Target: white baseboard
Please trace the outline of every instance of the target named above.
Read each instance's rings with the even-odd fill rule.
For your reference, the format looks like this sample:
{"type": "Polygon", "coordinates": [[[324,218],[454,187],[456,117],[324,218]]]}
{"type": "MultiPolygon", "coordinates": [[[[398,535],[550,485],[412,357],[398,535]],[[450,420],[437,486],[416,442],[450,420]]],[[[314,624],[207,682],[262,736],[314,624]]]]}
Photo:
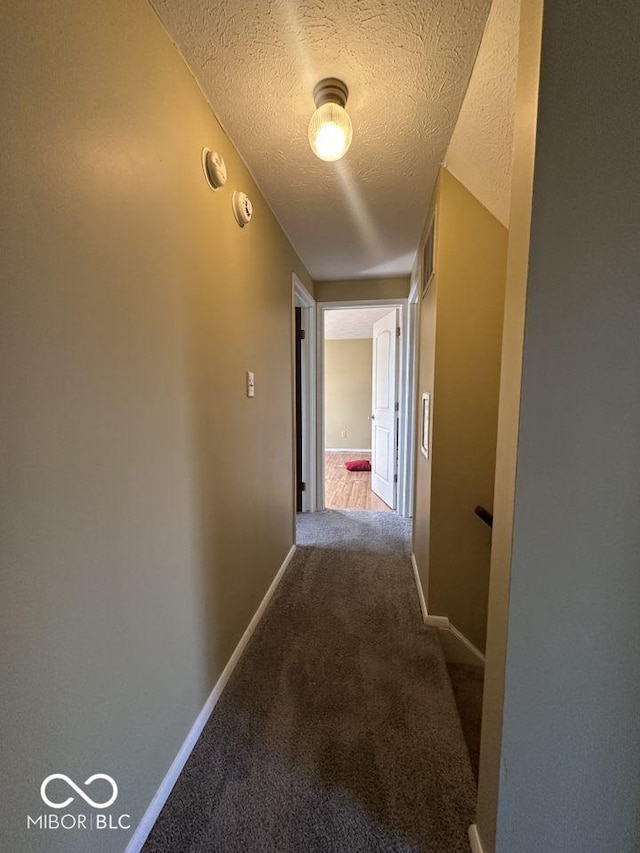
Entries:
{"type": "Polygon", "coordinates": [[[354,453],[358,452],[359,453],[371,453],[371,448],[325,448],[325,452],[347,452],[354,453]]]}
{"type": "Polygon", "coordinates": [[[206,724],[245,648],[296,551],[296,545],[291,548],[269,587],[264,597],[205,703],[146,811],[128,843],[125,853],[140,853],[147,838],[198,739],[206,724]]]}
{"type": "Polygon", "coordinates": [[[429,615],[427,607],[426,600],[419,573],[415,555],[412,551],[411,556],[411,560],[417,592],[419,600],[424,623],[433,627],[437,627],[443,629],[449,629],[449,621],[447,617],[429,615]]]}
{"type": "Polygon", "coordinates": [[[415,555],[411,552],[411,562],[414,574],[415,581],[423,619],[426,623],[429,615],[427,609],[424,593],[419,574],[415,555]]]}
{"type": "Polygon", "coordinates": [[[411,552],[411,562],[424,623],[429,626],[438,628],[443,634],[442,638],[446,656],[449,661],[451,652],[451,659],[458,663],[467,663],[471,665],[485,665],[485,656],[459,631],[451,623],[448,617],[429,614],[415,556],[411,552]]]}
{"type": "Polygon", "coordinates": [[[452,636],[465,651],[462,653],[471,656],[469,663],[481,664],[484,668],[485,662],[485,655],[476,647],[459,631],[453,626],[453,625],[449,624],[449,630],[452,636]]]}
{"type": "Polygon", "coordinates": [[[439,628],[441,630],[450,630],[450,623],[448,617],[428,614],[425,618],[425,624],[430,626],[439,628]]]}
{"type": "Polygon", "coordinates": [[[483,849],[476,824],[472,824],[468,830],[468,834],[472,853],[484,853],[483,849]]]}
{"type": "Polygon", "coordinates": [[[485,656],[457,629],[449,622],[448,627],[440,629],[440,636],[445,658],[449,663],[480,667],[484,667],[485,663],[485,656]]]}

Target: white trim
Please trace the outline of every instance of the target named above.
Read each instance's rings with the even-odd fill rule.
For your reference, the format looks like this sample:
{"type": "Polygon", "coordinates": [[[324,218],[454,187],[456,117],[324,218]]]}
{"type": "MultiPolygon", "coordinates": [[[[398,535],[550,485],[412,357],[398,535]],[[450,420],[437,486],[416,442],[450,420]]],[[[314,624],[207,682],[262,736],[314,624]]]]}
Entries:
{"type": "Polygon", "coordinates": [[[294,544],[288,553],[270,585],[255,613],[204,705],[197,717],[152,800],[129,841],[124,853],[140,853],[148,836],[171,792],[181,772],[223,691],[276,589],[297,549],[294,544]]]}
{"type": "Polygon", "coordinates": [[[413,400],[411,392],[411,353],[413,345],[415,331],[410,321],[408,300],[404,300],[400,307],[399,325],[401,330],[401,335],[398,348],[398,387],[397,391],[399,407],[398,430],[398,450],[397,491],[396,501],[398,514],[403,517],[411,517],[413,509],[409,496],[411,477],[411,468],[413,461],[409,459],[409,449],[413,444],[413,400]]]}
{"type": "Polygon", "coordinates": [[[483,849],[476,824],[472,824],[468,830],[468,834],[472,853],[484,853],[483,849]]]}
{"type": "Polygon", "coordinates": [[[302,307],[316,307],[316,302],[314,298],[299,278],[294,271],[292,274],[292,278],[294,286],[294,292],[299,298],[302,307]]]}
{"type": "Polygon", "coordinates": [[[370,453],[372,448],[325,448],[325,452],[363,452],[370,453]]]}
{"type": "Polygon", "coordinates": [[[411,553],[411,560],[419,601],[424,622],[426,623],[428,617],[428,613],[424,594],[416,560],[414,553],[411,553]]]}
{"type": "Polygon", "coordinates": [[[485,655],[476,647],[457,629],[451,624],[449,624],[449,630],[453,637],[467,649],[472,654],[474,658],[484,666],[485,664],[485,655]]]}
{"type": "Polygon", "coordinates": [[[406,298],[400,297],[401,298],[381,299],[370,299],[317,302],[316,304],[321,308],[335,309],[350,308],[383,307],[388,305],[390,308],[399,307],[407,302],[406,298]]]}
{"type": "Polygon", "coordinates": [[[448,617],[444,616],[434,615],[427,614],[424,620],[427,625],[438,628],[442,630],[450,630],[450,623],[448,617]]]}
{"type": "Polygon", "coordinates": [[[455,641],[461,647],[462,656],[467,659],[457,662],[463,662],[473,664],[478,664],[484,667],[485,663],[485,655],[476,647],[450,622],[449,618],[445,616],[427,614],[424,618],[425,624],[435,627],[444,632],[455,641]]]}
{"type": "Polygon", "coordinates": [[[457,643],[463,645],[465,656],[473,663],[480,663],[483,667],[485,664],[485,656],[456,628],[451,623],[448,617],[429,614],[416,560],[415,554],[412,552],[410,557],[418,596],[423,617],[423,620],[425,624],[447,632],[457,643]]]}
{"type": "Polygon", "coordinates": [[[408,299],[409,304],[417,303],[419,300],[419,291],[420,293],[419,283],[420,277],[419,272],[419,260],[412,271],[410,283],[410,289],[408,299]]]}
{"type": "Polygon", "coordinates": [[[404,355],[405,363],[404,371],[405,383],[404,391],[405,395],[404,404],[406,414],[404,424],[403,444],[404,452],[401,458],[404,463],[404,486],[400,494],[400,504],[401,514],[406,517],[414,516],[415,474],[415,457],[416,443],[415,438],[418,385],[417,387],[418,362],[419,316],[418,305],[410,295],[406,310],[406,343],[404,355]]]}
{"type": "MultiPolygon", "coordinates": [[[[305,331],[307,346],[302,349],[302,387],[303,391],[302,408],[303,427],[302,446],[303,461],[302,480],[307,484],[302,496],[302,510],[312,512],[316,510],[316,489],[317,469],[315,448],[317,439],[316,408],[316,302],[294,272],[292,276],[293,290],[293,305],[302,307],[302,326],[305,331]]],[[[295,348],[292,353],[293,365],[295,367],[295,348]]],[[[294,337],[294,349],[296,345],[294,337]]],[[[295,383],[293,392],[295,395],[295,383]]],[[[297,489],[296,483],[293,489],[297,489]]]]}
{"type": "Polygon", "coordinates": [[[423,392],[420,398],[418,430],[420,445],[420,452],[425,459],[429,461],[430,450],[431,444],[432,424],[431,405],[432,407],[431,392],[423,392]],[[426,429],[426,446],[425,443],[425,425],[426,429]]]}
{"type": "Polygon", "coordinates": [[[412,390],[411,366],[415,364],[416,339],[417,329],[416,324],[410,322],[407,299],[376,299],[317,302],[316,371],[317,452],[316,461],[316,510],[325,509],[324,422],[324,315],[326,310],[388,306],[401,309],[399,325],[401,329],[399,361],[398,390],[400,409],[398,414],[399,460],[396,504],[399,516],[410,517],[414,508],[412,498],[414,458],[411,452],[414,444],[415,416],[415,403],[412,390]]]}

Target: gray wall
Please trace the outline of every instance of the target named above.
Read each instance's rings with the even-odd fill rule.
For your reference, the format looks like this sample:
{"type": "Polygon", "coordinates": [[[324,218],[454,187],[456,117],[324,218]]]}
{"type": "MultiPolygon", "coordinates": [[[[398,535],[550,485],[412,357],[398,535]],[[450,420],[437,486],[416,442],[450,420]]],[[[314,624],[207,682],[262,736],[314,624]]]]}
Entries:
{"type": "Polygon", "coordinates": [[[545,4],[517,472],[501,770],[496,849],[502,853],[628,853],[640,850],[640,441],[640,109],[639,9],[636,3],[556,2],[545,4]]]}
{"type": "Polygon", "coordinates": [[[50,773],[65,773],[79,783],[98,771],[112,775],[121,788],[116,810],[140,819],[293,541],[291,345],[291,272],[313,285],[149,5],[143,0],[71,0],[60,4],[10,0],[0,11],[1,151],[3,226],[0,237],[2,348],[0,378],[2,392],[0,501],[1,535],[0,849],[14,853],[79,853],[124,850],[122,833],[26,832],[26,815],[42,812],[39,785],[50,773]],[[200,158],[205,145],[221,150],[229,170],[229,185],[215,194],[205,183],[200,158]],[[235,187],[248,191],[254,203],[254,220],[242,231],[233,220],[230,197],[235,187]],[[246,399],[245,370],[256,371],[256,398],[246,399]]]}

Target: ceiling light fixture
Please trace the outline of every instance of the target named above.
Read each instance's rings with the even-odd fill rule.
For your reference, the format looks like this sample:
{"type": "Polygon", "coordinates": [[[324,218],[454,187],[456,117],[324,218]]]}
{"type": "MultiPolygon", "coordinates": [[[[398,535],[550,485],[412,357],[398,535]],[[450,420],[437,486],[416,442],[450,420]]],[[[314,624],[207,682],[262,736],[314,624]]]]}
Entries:
{"type": "Polygon", "coordinates": [[[344,82],[336,78],[325,78],[315,86],[313,94],[316,109],[310,121],[308,133],[310,146],[317,157],[324,161],[335,161],[344,156],[351,144],[353,131],[350,117],[344,108],[348,97],[348,89],[344,82]]]}

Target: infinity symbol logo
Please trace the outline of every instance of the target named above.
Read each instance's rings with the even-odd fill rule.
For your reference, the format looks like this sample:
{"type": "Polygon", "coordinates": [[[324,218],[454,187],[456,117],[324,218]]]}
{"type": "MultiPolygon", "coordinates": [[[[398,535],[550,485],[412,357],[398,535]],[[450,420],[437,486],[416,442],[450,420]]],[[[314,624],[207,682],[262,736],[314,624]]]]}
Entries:
{"type": "Polygon", "coordinates": [[[112,795],[106,802],[100,803],[93,800],[82,790],[67,776],[63,774],[53,774],[47,777],[43,782],[40,789],[40,794],[43,801],[52,808],[61,809],[67,807],[74,799],[73,795],[69,797],[63,802],[57,803],[48,798],[46,791],[47,787],[52,780],[57,779],[64,781],[70,787],[88,804],[93,808],[104,809],[112,805],[115,801],[118,795],[118,787],[115,781],[109,775],[98,773],[87,778],[83,784],[86,786],[91,785],[94,781],[100,779],[105,780],[112,786],[112,795]]]}

